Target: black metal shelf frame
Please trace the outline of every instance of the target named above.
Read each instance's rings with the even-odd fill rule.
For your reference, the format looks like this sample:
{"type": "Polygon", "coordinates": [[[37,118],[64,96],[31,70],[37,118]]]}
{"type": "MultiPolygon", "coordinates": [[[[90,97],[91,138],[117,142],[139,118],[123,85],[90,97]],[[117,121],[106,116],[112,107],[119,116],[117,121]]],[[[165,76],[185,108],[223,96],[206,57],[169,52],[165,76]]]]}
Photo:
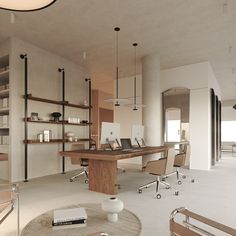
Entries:
{"type": "MultiPolygon", "coordinates": [[[[20,57],[24,62],[24,85],[25,83],[24,92],[24,150],[25,154],[24,163],[25,164],[24,177],[25,178],[24,182],[28,182],[28,144],[29,146],[28,137],[28,100],[30,99],[28,95],[28,61],[27,54],[21,54],[20,57]]],[[[64,121],[65,119],[65,106],[67,105],[67,101],[65,99],[65,69],[63,68],[58,68],[58,72],[61,73],[62,87],[62,104],[58,104],[62,106],[62,120],[64,121]]],[[[88,107],[89,113],[89,119],[88,123],[91,124],[91,111],[92,107],[91,92],[91,79],[86,77],[85,81],[88,82],[89,98],[89,109],[88,107]]],[[[66,139],[65,134],[65,122],[61,123],[62,127],[62,139],[64,140],[66,139]]],[[[65,174],[65,158],[63,155],[62,160],[62,174],[65,174]]],[[[89,143],[89,147],[91,147],[91,125],[89,125],[89,139],[88,137],[89,143]]],[[[62,142],[62,151],[65,151],[65,142],[62,142]]],[[[83,107],[79,108],[78,106],[78,109],[84,109],[83,107]]]]}

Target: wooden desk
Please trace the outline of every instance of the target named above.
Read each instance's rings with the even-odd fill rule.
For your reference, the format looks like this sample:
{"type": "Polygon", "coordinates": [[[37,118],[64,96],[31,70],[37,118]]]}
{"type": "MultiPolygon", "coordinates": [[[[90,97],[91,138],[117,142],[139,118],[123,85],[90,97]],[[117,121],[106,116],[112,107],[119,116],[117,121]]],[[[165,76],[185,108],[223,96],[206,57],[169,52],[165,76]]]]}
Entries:
{"type": "Polygon", "coordinates": [[[127,159],[139,156],[163,152],[169,148],[161,145],[156,147],[145,147],[135,152],[114,151],[94,150],[76,150],[70,151],[60,152],[60,155],[63,156],[70,157],[85,158],[89,160],[89,190],[104,193],[113,195],[117,194],[117,160],[127,159]]]}

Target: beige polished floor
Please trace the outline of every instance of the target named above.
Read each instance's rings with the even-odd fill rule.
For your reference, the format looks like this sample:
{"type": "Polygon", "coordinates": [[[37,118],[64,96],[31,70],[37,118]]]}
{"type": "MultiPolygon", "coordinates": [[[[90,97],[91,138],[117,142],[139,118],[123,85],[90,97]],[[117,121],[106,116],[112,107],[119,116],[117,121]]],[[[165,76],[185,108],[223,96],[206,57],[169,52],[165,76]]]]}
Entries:
{"type": "MultiPolygon", "coordinates": [[[[136,168],[127,167],[126,173],[119,173],[119,182],[122,186],[117,197],[123,200],[125,207],[137,215],[140,219],[142,223],[142,236],[165,236],[169,235],[168,222],[171,211],[178,207],[184,206],[191,210],[230,226],[236,228],[236,157],[232,157],[229,153],[223,155],[222,160],[210,171],[186,171],[195,177],[196,181],[193,185],[188,179],[181,187],[177,185],[174,176],[168,178],[168,182],[172,184],[173,188],[169,190],[161,189],[162,199],[159,200],[155,198],[155,188],[153,187],[144,190],[142,194],[137,194],[137,187],[153,179],[153,177],[141,172],[136,168]],[[179,190],[180,194],[178,197],[174,195],[174,190],[179,190]]],[[[42,213],[51,209],[62,206],[70,205],[74,203],[101,203],[102,200],[108,197],[108,195],[87,191],[87,185],[82,181],[70,183],[68,180],[73,173],[68,173],[65,176],[60,174],[36,179],[32,180],[28,183],[20,183],[20,199],[21,229],[33,218],[42,213]]],[[[11,236],[15,235],[16,225],[16,215],[12,214],[0,227],[0,236],[11,236]]]]}

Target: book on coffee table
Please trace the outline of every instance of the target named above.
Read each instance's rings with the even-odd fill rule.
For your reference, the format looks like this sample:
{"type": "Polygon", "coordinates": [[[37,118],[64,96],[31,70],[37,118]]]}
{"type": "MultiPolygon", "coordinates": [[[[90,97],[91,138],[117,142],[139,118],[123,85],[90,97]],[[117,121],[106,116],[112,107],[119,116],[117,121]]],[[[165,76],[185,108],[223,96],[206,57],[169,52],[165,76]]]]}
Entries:
{"type": "Polygon", "coordinates": [[[53,222],[56,223],[69,221],[78,220],[83,220],[87,219],[87,215],[85,209],[80,207],[76,207],[78,208],[72,208],[62,209],[54,210],[53,222]]]}
{"type": "Polygon", "coordinates": [[[52,223],[53,229],[64,229],[69,228],[82,227],[86,226],[87,216],[86,212],[84,208],[78,207],[80,208],[72,208],[64,209],[54,210],[52,223]]]}

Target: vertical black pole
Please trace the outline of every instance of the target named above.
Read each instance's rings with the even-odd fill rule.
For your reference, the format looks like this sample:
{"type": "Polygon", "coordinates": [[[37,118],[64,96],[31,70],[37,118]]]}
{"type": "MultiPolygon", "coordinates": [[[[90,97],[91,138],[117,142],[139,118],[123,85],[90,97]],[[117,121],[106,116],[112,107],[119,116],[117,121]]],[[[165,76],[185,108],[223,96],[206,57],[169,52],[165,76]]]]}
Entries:
{"type": "Polygon", "coordinates": [[[219,101],[219,153],[220,153],[219,157],[221,160],[221,126],[222,116],[222,112],[221,101],[219,101]]]}
{"type": "MultiPolygon", "coordinates": [[[[63,101],[62,108],[62,121],[66,120],[65,119],[65,72],[64,68],[59,68],[58,70],[61,74],[62,72],[62,103],[63,101]]],[[[65,125],[63,121],[62,124],[62,151],[65,151],[65,125]]],[[[65,158],[66,157],[62,156],[62,174],[65,174],[65,158]]]]}
{"type": "Polygon", "coordinates": [[[28,65],[27,54],[22,54],[21,53],[20,58],[24,60],[24,82],[25,86],[24,91],[24,133],[25,133],[24,137],[24,141],[25,157],[25,178],[24,182],[28,182],[28,142],[27,144],[28,138],[28,124],[27,120],[28,112],[28,65]]]}
{"type": "MultiPolygon", "coordinates": [[[[91,115],[93,114],[91,114],[92,102],[92,91],[91,84],[91,80],[90,78],[86,78],[85,81],[88,82],[89,86],[89,123],[93,122],[92,121],[91,115]]],[[[91,125],[89,125],[89,141],[90,139],[89,144],[89,148],[93,147],[92,146],[91,141],[91,125]]]]}

